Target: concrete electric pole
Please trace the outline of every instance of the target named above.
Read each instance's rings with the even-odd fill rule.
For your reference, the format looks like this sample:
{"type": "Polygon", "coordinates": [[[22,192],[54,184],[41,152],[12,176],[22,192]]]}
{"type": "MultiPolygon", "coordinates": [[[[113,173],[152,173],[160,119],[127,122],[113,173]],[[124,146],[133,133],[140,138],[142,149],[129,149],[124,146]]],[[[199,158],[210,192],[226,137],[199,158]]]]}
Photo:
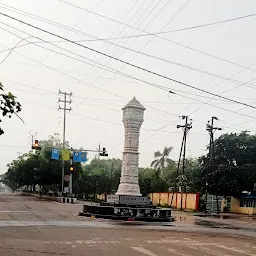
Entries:
{"type": "Polygon", "coordinates": [[[186,150],[187,136],[190,130],[191,128],[192,130],[192,120],[191,118],[188,123],[188,117],[188,116],[183,115],[183,116],[180,117],[184,120],[185,120],[185,124],[183,125],[177,125],[177,128],[183,128],[183,137],[180,152],[178,164],[177,169],[177,177],[179,177],[179,172],[181,161],[181,156],[182,158],[182,176],[180,176],[179,186],[179,190],[181,193],[181,211],[183,207],[183,185],[184,184],[182,184],[186,177],[185,177],[186,159],[186,150]]]}
{"type": "MultiPolygon", "coordinates": [[[[62,92],[59,89],[59,95],[63,96],[63,99],[59,98],[59,102],[63,104],[63,107],[59,106],[59,109],[57,110],[63,110],[64,114],[64,118],[63,123],[64,121],[63,130],[63,149],[65,149],[65,142],[66,124],[66,111],[71,111],[71,107],[67,108],[67,104],[69,104],[70,105],[72,101],[71,100],[72,93],[62,92]],[[67,95],[69,98],[69,100],[67,100],[67,95]]],[[[64,159],[62,162],[62,168],[61,185],[61,191],[63,194],[64,186],[64,159]]]]}
{"type": "MultiPolygon", "coordinates": [[[[213,172],[216,167],[215,158],[214,141],[214,132],[217,130],[222,130],[222,128],[216,127],[214,127],[214,120],[218,120],[218,118],[214,116],[215,117],[211,117],[211,119],[206,125],[206,129],[209,133],[210,138],[209,149],[210,167],[213,172]]],[[[206,175],[206,205],[207,203],[207,198],[208,190],[207,192],[208,180],[208,172],[206,175]]],[[[219,213],[219,208],[218,195],[216,195],[217,213],[219,213]]]]}

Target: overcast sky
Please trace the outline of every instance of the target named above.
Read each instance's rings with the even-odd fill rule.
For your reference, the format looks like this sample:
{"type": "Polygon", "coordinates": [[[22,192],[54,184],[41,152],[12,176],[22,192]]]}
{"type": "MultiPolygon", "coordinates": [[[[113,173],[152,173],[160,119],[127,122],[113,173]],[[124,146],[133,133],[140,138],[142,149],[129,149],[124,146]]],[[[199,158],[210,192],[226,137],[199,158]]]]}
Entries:
{"type": "MultiPolygon", "coordinates": [[[[174,146],[170,157],[177,160],[183,132],[176,128],[176,124],[183,124],[178,115],[189,115],[193,120],[193,127],[189,134],[187,156],[197,157],[205,153],[205,148],[210,138],[205,129],[206,122],[213,116],[217,116],[220,120],[215,124],[224,129],[217,134],[250,130],[252,134],[256,132],[255,109],[219,99],[180,84],[150,74],[78,46],[32,28],[0,15],[0,79],[7,91],[12,91],[23,106],[20,115],[25,122],[25,125],[15,116],[11,119],[4,119],[1,125],[6,133],[0,137],[0,174],[6,172],[6,164],[17,158],[17,152],[25,153],[30,149],[29,132],[37,133],[37,139],[44,139],[56,132],[62,136],[63,124],[63,112],[58,111],[58,90],[72,92],[72,111],[67,116],[67,127],[66,138],[74,148],[95,149],[99,143],[107,148],[110,157],[121,158],[123,149],[124,133],[121,108],[134,96],[146,107],[145,118],[141,131],[140,144],[140,166],[150,166],[155,150],[161,150],[166,146],[174,146]],[[114,74],[116,70],[133,77],[170,88],[178,94],[170,94],[166,91],[122,75],[114,74]],[[103,64],[105,68],[95,67],[91,60],[103,64]],[[27,43],[26,39],[37,43],[20,46],[27,43]],[[38,40],[55,41],[50,44],[38,40]],[[12,52],[5,50],[18,46],[12,52]]],[[[256,1],[252,0],[132,0],[128,1],[110,0],[85,1],[81,0],[44,0],[2,0],[0,4],[0,12],[14,17],[72,40],[85,40],[81,44],[166,76],[232,99],[256,106],[255,88],[256,84],[255,47],[256,43],[255,30],[256,20],[255,16],[230,22],[188,30],[165,33],[157,36],[130,37],[150,33],[163,32],[225,20],[256,13],[256,1]],[[96,38],[103,38],[111,40],[91,41],[96,38]],[[71,3],[81,8],[66,4],[71,3]],[[54,22],[62,25],[57,27],[54,22]],[[89,13],[85,10],[94,11],[89,13]]],[[[89,154],[89,158],[93,158],[95,154],[89,154]]]]}

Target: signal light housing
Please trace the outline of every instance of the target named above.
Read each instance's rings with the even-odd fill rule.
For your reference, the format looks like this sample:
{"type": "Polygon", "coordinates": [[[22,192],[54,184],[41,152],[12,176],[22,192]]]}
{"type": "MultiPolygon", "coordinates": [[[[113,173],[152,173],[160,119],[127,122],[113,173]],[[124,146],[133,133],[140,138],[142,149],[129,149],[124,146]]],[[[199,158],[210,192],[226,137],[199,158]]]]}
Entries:
{"type": "Polygon", "coordinates": [[[39,145],[39,141],[37,140],[36,139],[33,145],[32,144],[32,149],[39,150],[41,150],[41,147],[39,145]]]}

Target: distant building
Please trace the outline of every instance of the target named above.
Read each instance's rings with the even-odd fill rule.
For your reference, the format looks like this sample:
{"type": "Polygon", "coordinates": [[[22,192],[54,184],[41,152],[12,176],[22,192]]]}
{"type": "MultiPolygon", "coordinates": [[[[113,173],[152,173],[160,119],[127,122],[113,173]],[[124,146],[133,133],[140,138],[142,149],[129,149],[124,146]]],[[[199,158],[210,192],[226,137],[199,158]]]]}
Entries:
{"type": "Polygon", "coordinates": [[[239,213],[241,214],[256,215],[256,194],[245,194],[239,197],[227,197],[222,200],[222,204],[221,206],[222,212],[239,213]]]}

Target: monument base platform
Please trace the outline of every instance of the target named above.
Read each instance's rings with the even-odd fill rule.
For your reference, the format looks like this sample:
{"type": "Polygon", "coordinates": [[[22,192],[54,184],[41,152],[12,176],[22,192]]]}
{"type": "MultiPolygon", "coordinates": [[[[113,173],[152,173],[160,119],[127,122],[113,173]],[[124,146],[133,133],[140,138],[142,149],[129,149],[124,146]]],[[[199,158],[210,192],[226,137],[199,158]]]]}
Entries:
{"type": "Polygon", "coordinates": [[[171,215],[171,208],[160,208],[153,205],[150,200],[146,197],[131,196],[125,195],[126,196],[120,195],[109,195],[107,198],[107,202],[102,203],[98,205],[83,205],[83,211],[80,215],[89,217],[94,216],[95,218],[99,218],[119,220],[132,220],[136,221],[159,222],[169,222],[172,220],[171,215]]]}

